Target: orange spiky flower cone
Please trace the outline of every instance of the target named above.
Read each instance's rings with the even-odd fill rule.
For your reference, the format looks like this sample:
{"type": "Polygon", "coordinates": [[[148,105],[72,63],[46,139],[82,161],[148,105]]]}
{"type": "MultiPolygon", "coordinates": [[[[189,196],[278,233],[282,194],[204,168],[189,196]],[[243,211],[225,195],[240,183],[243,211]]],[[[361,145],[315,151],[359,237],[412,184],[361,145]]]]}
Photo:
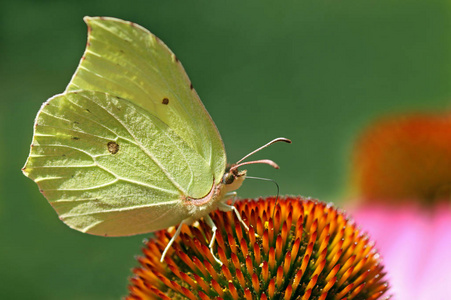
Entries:
{"type": "Polygon", "coordinates": [[[223,262],[222,266],[213,258],[207,245],[212,236],[211,229],[201,220],[197,226],[184,226],[181,234],[166,257],[163,263],[160,263],[161,254],[174,232],[165,230],[157,232],[155,238],[147,242],[143,250],[144,256],[138,258],[141,267],[136,268],[129,287],[130,293],[126,300],[149,299],[302,299],[381,299],[388,289],[388,284],[384,278],[385,274],[378,255],[369,239],[341,212],[332,206],[318,201],[296,197],[286,197],[277,201],[273,198],[237,201],[235,205],[245,222],[249,224],[249,232],[243,227],[231,211],[227,213],[216,211],[210,214],[218,228],[214,253],[223,262]]]}

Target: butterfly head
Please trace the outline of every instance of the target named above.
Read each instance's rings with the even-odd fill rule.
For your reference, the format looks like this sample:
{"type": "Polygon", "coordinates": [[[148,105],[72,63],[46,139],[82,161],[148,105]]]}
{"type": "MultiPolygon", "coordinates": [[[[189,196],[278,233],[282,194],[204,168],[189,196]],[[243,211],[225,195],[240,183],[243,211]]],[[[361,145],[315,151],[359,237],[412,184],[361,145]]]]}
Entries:
{"type": "Polygon", "coordinates": [[[259,160],[244,162],[242,161],[244,160],[253,154],[270,145],[277,142],[281,142],[291,143],[290,139],[282,138],[277,138],[257,149],[248,154],[236,163],[231,165],[227,167],[222,179],[222,184],[227,187],[227,191],[233,191],[239,188],[243,182],[246,176],[247,170],[240,171],[237,169],[241,166],[252,164],[257,164],[261,163],[263,164],[267,164],[277,169],[279,168],[277,164],[272,161],[267,159],[259,160]]]}
{"type": "Polygon", "coordinates": [[[232,191],[236,190],[240,187],[244,180],[246,175],[247,170],[240,171],[236,168],[233,167],[236,165],[231,165],[226,168],[226,171],[223,176],[222,183],[224,185],[227,187],[227,191],[232,191]]]}

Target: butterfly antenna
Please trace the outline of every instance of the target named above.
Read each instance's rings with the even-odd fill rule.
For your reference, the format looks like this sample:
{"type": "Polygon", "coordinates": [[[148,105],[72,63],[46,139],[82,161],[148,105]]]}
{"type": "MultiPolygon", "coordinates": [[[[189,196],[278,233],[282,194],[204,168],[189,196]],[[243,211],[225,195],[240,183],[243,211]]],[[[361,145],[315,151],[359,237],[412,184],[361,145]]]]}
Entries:
{"type": "Polygon", "coordinates": [[[276,200],[279,196],[279,193],[280,189],[278,183],[273,179],[257,177],[250,176],[246,176],[246,179],[255,179],[260,180],[273,182],[276,186],[277,190],[277,196],[276,200]]]}
{"type": "Polygon", "coordinates": [[[254,179],[266,181],[270,181],[274,183],[276,185],[277,189],[276,198],[274,208],[272,215],[273,220],[274,218],[274,216],[277,205],[277,201],[279,197],[279,195],[280,189],[278,184],[275,180],[267,178],[256,177],[250,176],[246,176],[246,179],[251,178],[249,179],[254,179]]]}
{"type": "Polygon", "coordinates": [[[245,162],[242,163],[242,161],[259,151],[277,142],[282,142],[291,143],[291,140],[281,137],[273,140],[253,151],[248,154],[242,158],[231,167],[230,170],[232,171],[243,165],[256,164],[258,163],[267,164],[277,169],[280,167],[276,164],[276,163],[271,160],[266,159],[253,161],[245,162]]]}
{"type": "Polygon", "coordinates": [[[277,138],[271,141],[255,150],[251,152],[235,163],[238,164],[250,156],[263,149],[277,142],[281,142],[282,141],[287,143],[291,143],[291,140],[290,140],[286,138],[280,137],[281,138],[277,138]]]}

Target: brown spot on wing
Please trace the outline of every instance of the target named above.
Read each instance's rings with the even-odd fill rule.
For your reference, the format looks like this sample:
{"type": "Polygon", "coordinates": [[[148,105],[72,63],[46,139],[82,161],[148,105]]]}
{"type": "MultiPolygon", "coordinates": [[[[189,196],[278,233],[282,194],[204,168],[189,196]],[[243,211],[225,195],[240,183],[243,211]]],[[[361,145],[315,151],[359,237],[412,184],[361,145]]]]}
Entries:
{"type": "Polygon", "coordinates": [[[112,154],[116,154],[119,150],[119,144],[115,143],[117,142],[111,141],[107,143],[107,147],[109,152],[112,154]]]}
{"type": "Polygon", "coordinates": [[[169,104],[169,99],[165,97],[164,99],[163,97],[162,104],[166,105],[169,104]]]}

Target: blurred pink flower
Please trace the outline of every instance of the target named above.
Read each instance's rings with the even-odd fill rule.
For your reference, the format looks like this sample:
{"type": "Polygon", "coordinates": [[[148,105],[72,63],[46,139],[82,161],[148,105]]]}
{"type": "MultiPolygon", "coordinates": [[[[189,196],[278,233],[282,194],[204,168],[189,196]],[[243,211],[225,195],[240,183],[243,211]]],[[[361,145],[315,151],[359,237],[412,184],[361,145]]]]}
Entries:
{"type": "Polygon", "coordinates": [[[355,209],[352,213],[357,224],[369,232],[371,239],[376,241],[376,247],[382,256],[382,261],[386,267],[387,277],[391,287],[390,292],[395,300],[408,300],[412,299],[421,300],[451,300],[451,209],[448,204],[440,204],[431,209],[424,209],[416,205],[400,206],[368,205],[355,209]]]}
{"type": "Polygon", "coordinates": [[[376,241],[376,246],[383,259],[391,287],[390,292],[395,300],[451,300],[451,208],[449,203],[451,186],[451,114],[423,114],[403,115],[385,118],[374,123],[360,136],[354,148],[351,178],[351,187],[354,199],[359,199],[359,205],[350,211],[359,225],[367,231],[372,239],[376,241]]]}

